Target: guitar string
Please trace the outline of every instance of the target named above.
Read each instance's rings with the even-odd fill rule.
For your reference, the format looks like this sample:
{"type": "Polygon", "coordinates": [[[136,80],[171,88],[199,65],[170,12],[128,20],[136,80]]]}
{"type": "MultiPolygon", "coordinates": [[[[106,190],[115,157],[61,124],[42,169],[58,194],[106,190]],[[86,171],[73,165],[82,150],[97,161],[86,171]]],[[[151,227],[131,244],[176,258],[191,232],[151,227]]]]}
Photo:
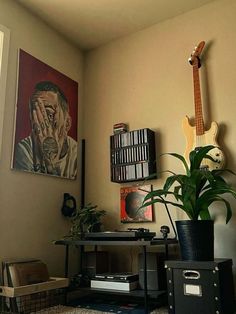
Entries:
{"type": "MultiPolygon", "coordinates": [[[[202,105],[200,87],[199,70],[198,61],[194,63],[193,67],[193,71],[194,91],[195,111],[195,117],[196,137],[196,147],[202,147],[206,145],[205,137],[204,132],[204,123],[202,109],[202,105]]],[[[205,169],[205,168],[209,169],[211,165],[210,164],[208,159],[203,159],[202,163],[201,164],[201,168],[205,169]]]]}

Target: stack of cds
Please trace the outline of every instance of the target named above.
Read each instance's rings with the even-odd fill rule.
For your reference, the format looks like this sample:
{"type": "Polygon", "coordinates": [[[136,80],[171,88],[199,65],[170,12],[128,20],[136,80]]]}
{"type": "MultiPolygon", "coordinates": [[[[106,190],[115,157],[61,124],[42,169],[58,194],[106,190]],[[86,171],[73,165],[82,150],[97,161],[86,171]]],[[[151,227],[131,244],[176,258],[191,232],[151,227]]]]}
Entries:
{"type": "Polygon", "coordinates": [[[113,132],[114,134],[123,133],[128,131],[128,125],[124,123],[118,123],[114,125],[113,128],[113,132]]]}

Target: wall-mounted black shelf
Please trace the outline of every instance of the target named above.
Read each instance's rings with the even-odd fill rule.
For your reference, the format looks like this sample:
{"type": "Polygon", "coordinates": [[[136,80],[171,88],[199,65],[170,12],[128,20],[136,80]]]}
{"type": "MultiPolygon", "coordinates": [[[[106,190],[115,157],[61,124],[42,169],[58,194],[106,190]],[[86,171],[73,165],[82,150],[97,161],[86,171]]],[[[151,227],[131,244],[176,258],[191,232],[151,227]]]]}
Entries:
{"type": "MultiPolygon", "coordinates": [[[[138,181],[143,180],[156,173],[156,162],[155,139],[155,132],[147,128],[143,128],[145,129],[141,129],[128,132],[120,133],[110,136],[110,153],[111,175],[111,181],[118,183],[133,181],[138,181]]],[[[152,179],[156,177],[153,175],[152,179]]]]}

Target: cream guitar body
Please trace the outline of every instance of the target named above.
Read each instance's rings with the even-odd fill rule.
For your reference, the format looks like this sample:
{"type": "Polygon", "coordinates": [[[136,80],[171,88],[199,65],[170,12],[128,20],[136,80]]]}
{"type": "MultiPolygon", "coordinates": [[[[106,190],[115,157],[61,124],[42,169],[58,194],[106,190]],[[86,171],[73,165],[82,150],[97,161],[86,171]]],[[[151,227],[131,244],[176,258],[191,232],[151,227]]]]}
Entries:
{"type": "Polygon", "coordinates": [[[184,154],[186,160],[188,160],[190,152],[193,150],[203,146],[212,145],[217,146],[208,153],[213,159],[212,161],[208,159],[203,161],[202,168],[206,167],[211,170],[216,169],[220,169],[224,166],[225,162],[224,155],[217,142],[218,126],[216,122],[212,122],[210,129],[206,131],[201,135],[196,135],[196,127],[191,125],[188,117],[186,116],[182,122],[182,127],[186,140],[186,146],[184,154]]]}
{"type": "Polygon", "coordinates": [[[201,167],[209,170],[220,169],[224,166],[225,162],[224,155],[217,142],[218,126],[216,122],[212,122],[210,129],[206,131],[204,127],[204,123],[202,111],[202,107],[200,86],[199,73],[199,69],[201,65],[200,60],[200,55],[204,47],[205,43],[203,40],[195,49],[189,58],[189,62],[192,66],[193,70],[194,102],[195,106],[195,122],[194,126],[191,125],[188,117],[186,116],[183,121],[182,125],[184,134],[186,138],[186,147],[184,155],[187,161],[189,158],[189,154],[192,150],[196,150],[201,147],[209,145],[213,145],[217,147],[209,151],[208,155],[210,155],[212,159],[204,159],[201,165],[201,167]]]}

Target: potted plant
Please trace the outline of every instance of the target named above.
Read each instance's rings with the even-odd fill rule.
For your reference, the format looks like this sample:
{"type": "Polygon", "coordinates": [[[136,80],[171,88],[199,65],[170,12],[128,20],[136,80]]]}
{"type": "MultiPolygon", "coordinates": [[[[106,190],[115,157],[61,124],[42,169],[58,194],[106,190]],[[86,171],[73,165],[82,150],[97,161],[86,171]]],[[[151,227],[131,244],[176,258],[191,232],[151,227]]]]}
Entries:
{"type": "Polygon", "coordinates": [[[83,234],[86,232],[96,232],[101,231],[101,227],[102,223],[101,221],[101,217],[105,215],[106,211],[104,210],[99,210],[97,209],[98,205],[93,205],[90,203],[81,208],[75,209],[75,210],[71,217],[69,218],[72,224],[69,235],[66,236],[66,238],[76,239],[80,239],[83,238],[83,234]]]}
{"type": "Polygon", "coordinates": [[[227,169],[211,170],[202,167],[203,160],[214,160],[208,152],[216,147],[212,145],[209,145],[190,152],[189,159],[189,166],[184,156],[174,153],[167,153],[180,160],[183,164],[185,170],[185,174],[177,174],[168,170],[169,175],[166,180],[163,187],[149,192],[144,199],[142,207],[157,203],[161,203],[165,205],[167,209],[170,204],[184,211],[187,215],[189,220],[176,221],[177,231],[181,254],[183,260],[214,260],[214,223],[209,208],[214,202],[221,202],[226,210],[226,223],[228,223],[232,215],[232,210],[230,202],[222,196],[226,194],[232,195],[236,199],[236,191],[226,181],[222,175],[225,172],[234,173],[227,169]]]}

